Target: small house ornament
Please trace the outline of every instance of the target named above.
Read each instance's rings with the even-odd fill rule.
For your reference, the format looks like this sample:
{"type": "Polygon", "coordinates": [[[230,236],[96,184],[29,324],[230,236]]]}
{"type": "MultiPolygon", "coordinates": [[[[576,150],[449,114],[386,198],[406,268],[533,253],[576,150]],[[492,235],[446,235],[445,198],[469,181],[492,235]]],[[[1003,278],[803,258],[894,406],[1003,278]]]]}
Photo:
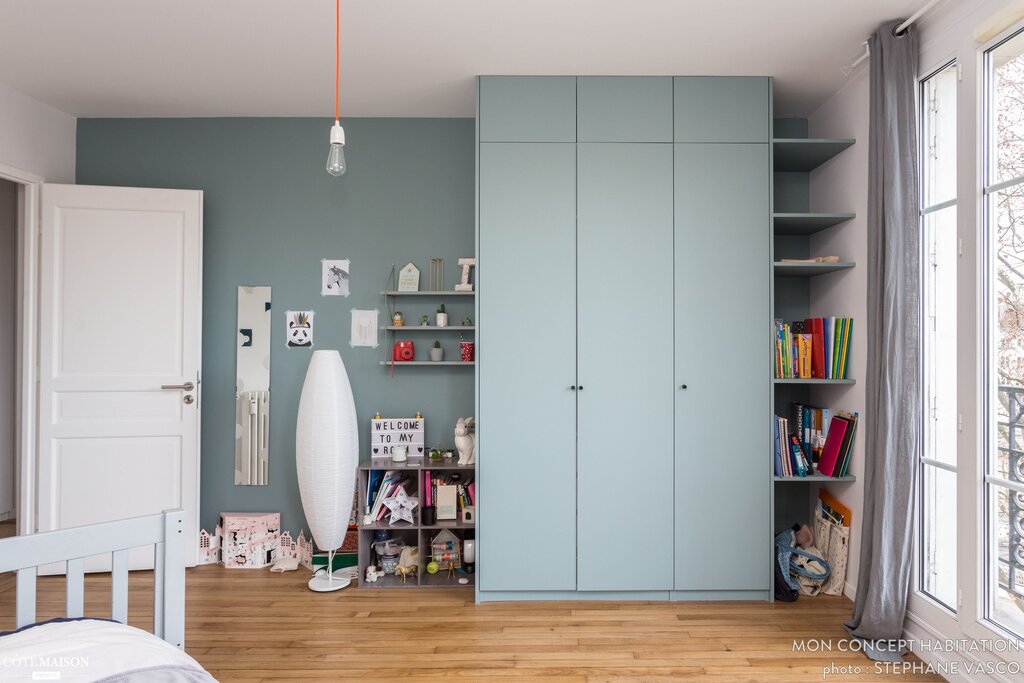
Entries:
{"type": "Polygon", "coordinates": [[[419,291],[420,271],[411,261],[400,270],[398,278],[398,292],[415,292],[419,291]]]}

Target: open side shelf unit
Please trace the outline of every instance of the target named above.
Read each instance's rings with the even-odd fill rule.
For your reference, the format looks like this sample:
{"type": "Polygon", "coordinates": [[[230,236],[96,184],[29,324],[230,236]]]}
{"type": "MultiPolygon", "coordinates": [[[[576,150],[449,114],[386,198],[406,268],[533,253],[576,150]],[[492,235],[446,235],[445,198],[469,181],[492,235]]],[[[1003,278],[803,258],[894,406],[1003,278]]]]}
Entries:
{"type": "MultiPolygon", "coordinates": [[[[818,237],[826,231],[844,229],[856,215],[848,212],[811,212],[809,173],[855,144],[853,139],[808,139],[806,120],[780,119],[774,122],[775,136],[773,140],[772,319],[792,322],[823,313],[839,316],[846,315],[845,311],[821,311],[813,299],[814,283],[819,276],[842,277],[856,267],[855,263],[843,261],[832,263],[782,261],[784,259],[809,259],[827,254],[816,253],[818,237]]],[[[818,488],[828,485],[846,485],[857,480],[855,476],[831,477],[816,473],[803,477],[774,477],[773,452],[773,416],[791,416],[793,402],[833,409],[842,408],[853,410],[856,406],[846,405],[846,391],[856,383],[851,369],[849,379],[772,379],[772,416],[767,427],[766,463],[770,476],[773,529],[778,531],[799,523],[812,523],[818,488]]],[[[772,562],[776,559],[773,545],[772,562]]]]}
{"type": "Polygon", "coordinates": [[[456,459],[432,460],[428,457],[409,457],[406,462],[394,462],[390,457],[378,457],[365,460],[359,464],[357,473],[358,537],[358,585],[362,588],[414,588],[421,587],[444,588],[472,588],[475,584],[475,572],[466,571],[465,566],[455,569],[451,578],[445,569],[429,575],[426,568],[431,559],[431,540],[443,529],[447,529],[459,539],[460,545],[466,538],[475,536],[475,522],[464,522],[461,518],[452,520],[437,520],[432,524],[423,524],[421,514],[424,486],[424,472],[439,473],[458,473],[468,480],[475,479],[475,465],[458,465],[456,459]],[[401,521],[391,524],[388,516],[368,524],[362,519],[366,509],[368,480],[371,471],[390,471],[408,472],[409,483],[405,486],[408,497],[417,498],[420,504],[412,511],[413,523],[401,521]],[[403,541],[405,545],[417,547],[419,552],[419,569],[415,576],[409,575],[405,581],[395,574],[385,574],[373,582],[366,582],[366,568],[373,563],[373,548],[375,532],[388,530],[392,538],[403,541]],[[466,579],[467,583],[460,583],[458,579],[466,579]]]}

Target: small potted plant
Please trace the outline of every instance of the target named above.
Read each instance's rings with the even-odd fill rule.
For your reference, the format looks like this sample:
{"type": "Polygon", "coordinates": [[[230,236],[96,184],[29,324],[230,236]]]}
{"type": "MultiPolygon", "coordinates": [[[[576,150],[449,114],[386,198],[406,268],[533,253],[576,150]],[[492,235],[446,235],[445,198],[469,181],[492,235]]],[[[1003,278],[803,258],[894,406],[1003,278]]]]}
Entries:
{"type": "Polygon", "coordinates": [[[420,325],[425,327],[430,325],[429,324],[429,317],[426,315],[422,315],[420,321],[420,325]]]}
{"type": "Polygon", "coordinates": [[[430,451],[429,456],[431,461],[440,461],[445,457],[445,453],[442,449],[441,443],[438,443],[436,447],[430,451]]]}
{"type": "Polygon", "coordinates": [[[445,306],[442,302],[438,307],[436,315],[436,327],[446,327],[448,324],[448,315],[445,308],[445,306]]]}
{"type": "Polygon", "coordinates": [[[430,357],[431,361],[438,362],[443,361],[444,350],[441,346],[439,340],[435,340],[433,346],[430,350],[430,357]]]}

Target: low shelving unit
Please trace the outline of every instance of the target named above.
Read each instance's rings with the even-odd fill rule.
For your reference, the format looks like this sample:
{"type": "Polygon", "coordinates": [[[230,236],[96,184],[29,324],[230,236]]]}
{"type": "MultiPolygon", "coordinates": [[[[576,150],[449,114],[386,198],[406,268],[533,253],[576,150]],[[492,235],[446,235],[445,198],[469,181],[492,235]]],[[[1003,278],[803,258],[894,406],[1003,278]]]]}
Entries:
{"type": "Polygon", "coordinates": [[[420,504],[413,511],[413,523],[399,522],[390,525],[387,518],[370,524],[365,524],[362,517],[366,507],[368,479],[371,471],[404,471],[410,473],[413,483],[407,489],[407,494],[422,503],[425,471],[444,473],[460,472],[472,479],[475,474],[475,465],[458,465],[456,459],[432,460],[426,457],[410,457],[406,462],[396,462],[385,456],[362,461],[358,467],[357,490],[359,547],[358,552],[359,586],[364,588],[471,587],[475,586],[475,573],[456,568],[452,579],[444,569],[435,574],[427,574],[426,567],[430,560],[430,546],[432,538],[442,529],[448,529],[461,541],[465,540],[467,532],[475,532],[475,522],[463,522],[461,518],[450,520],[437,520],[432,524],[422,524],[420,504]],[[375,531],[388,529],[394,538],[403,540],[406,545],[414,545],[419,549],[420,565],[416,576],[410,576],[403,582],[400,577],[390,574],[380,577],[374,582],[366,582],[366,569],[371,563],[375,531]],[[461,578],[467,579],[467,584],[458,583],[461,578]]]}

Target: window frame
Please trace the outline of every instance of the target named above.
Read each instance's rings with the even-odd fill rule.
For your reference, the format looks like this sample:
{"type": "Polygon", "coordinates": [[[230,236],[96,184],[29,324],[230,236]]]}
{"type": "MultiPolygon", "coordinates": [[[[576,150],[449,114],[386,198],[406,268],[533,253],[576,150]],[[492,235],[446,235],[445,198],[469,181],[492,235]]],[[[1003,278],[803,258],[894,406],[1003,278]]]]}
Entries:
{"type": "MultiPolygon", "coordinates": [[[[959,463],[952,465],[932,457],[926,447],[931,443],[927,437],[930,429],[930,398],[928,376],[930,355],[926,341],[926,335],[922,333],[921,350],[922,412],[920,430],[922,448],[917,459],[917,482],[915,504],[915,536],[913,593],[932,606],[951,617],[956,617],[959,604],[949,605],[937,596],[929,593],[925,586],[925,574],[929,565],[925,555],[926,522],[925,508],[927,498],[925,493],[927,468],[931,467],[951,473],[959,483],[959,463]]],[[[927,82],[952,67],[959,69],[957,55],[953,54],[917,77],[918,149],[919,179],[919,234],[921,238],[921,263],[927,267],[930,262],[928,255],[929,244],[925,241],[927,221],[931,215],[953,207],[957,208],[957,219],[959,232],[959,190],[957,186],[953,197],[926,206],[926,176],[928,143],[923,135],[926,130],[927,104],[924,94],[927,82]]],[[[927,320],[926,299],[926,270],[922,267],[920,275],[920,300],[922,321],[927,320]]],[[[954,571],[956,575],[957,594],[960,595],[959,548],[954,550],[954,571]]],[[[955,98],[955,130],[959,122],[960,89],[958,86],[955,98]]],[[[959,515],[957,515],[957,539],[960,531],[959,515]]],[[[955,139],[958,153],[960,140],[955,139]]],[[[959,507],[959,494],[956,498],[959,507]]],[[[954,402],[959,403],[954,395],[954,402]]]]}

